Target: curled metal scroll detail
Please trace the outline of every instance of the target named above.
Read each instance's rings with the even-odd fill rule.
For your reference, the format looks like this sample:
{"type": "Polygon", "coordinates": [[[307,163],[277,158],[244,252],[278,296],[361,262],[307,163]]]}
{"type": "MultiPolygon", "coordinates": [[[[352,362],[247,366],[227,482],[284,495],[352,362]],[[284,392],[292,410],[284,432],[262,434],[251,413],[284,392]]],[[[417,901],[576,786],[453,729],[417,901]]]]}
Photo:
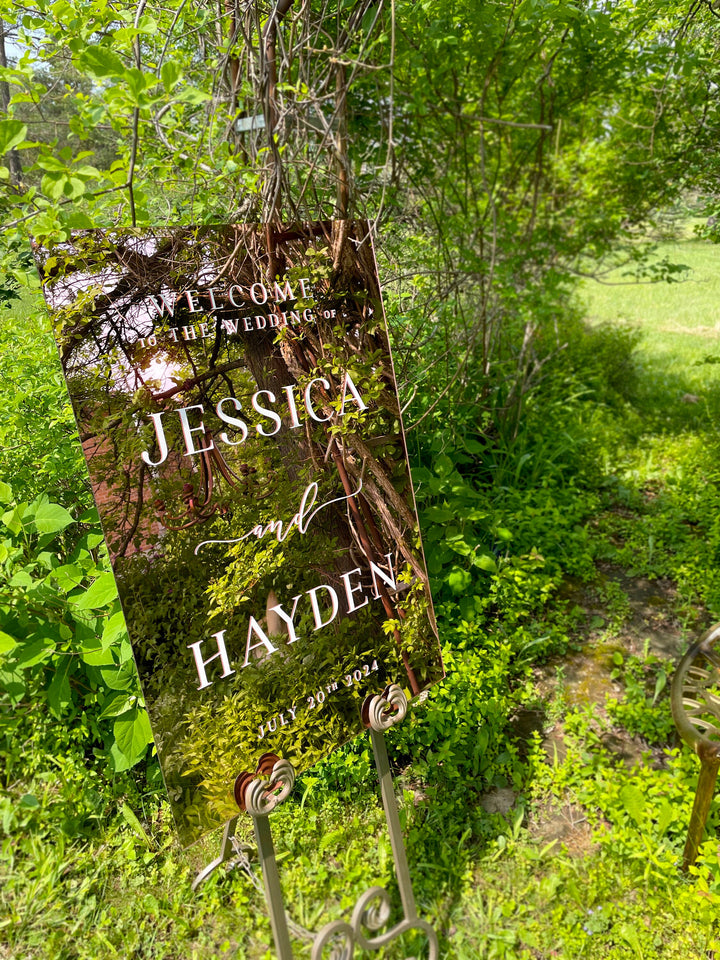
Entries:
{"type": "Polygon", "coordinates": [[[401,687],[397,684],[391,684],[379,695],[372,697],[366,705],[366,712],[365,721],[372,729],[378,732],[385,731],[403,719],[407,712],[407,699],[401,687]]]}
{"type": "Polygon", "coordinates": [[[321,960],[327,949],[326,960],[351,960],[354,954],[355,937],[353,928],[347,923],[343,921],[334,921],[324,926],[318,933],[314,941],[310,960],[321,960]]]}
{"type": "Polygon", "coordinates": [[[389,923],[391,912],[390,897],[384,888],[377,886],[370,888],[360,896],[353,911],[351,922],[337,921],[329,923],[319,931],[313,944],[311,960],[352,960],[356,949],[363,951],[379,950],[409,931],[418,930],[427,938],[429,949],[429,960],[438,960],[438,937],[430,924],[416,917],[405,918],[383,933],[375,936],[368,936],[363,932],[363,928],[374,933],[389,923]]]}
{"type": "Polygon", "coordinates": [[[672,682],[671,701],[673,716],[677,729],[685,742],[703,759],[720,760],[720,624],[715,624],[688,651],[679,663],[672,682]]]}
{"type": "Polygon", "coordinates": [[[275,762],[267,779],[252,779],[244,789],[244,796],[245,808],[250,815],[255,817],[268,815],[276,806],[284,801],[290,793],[294,785],[295,779],[295,769],[289,761],[281,759],[275,762]]]}
{"type": "Polygon", "coordinates": [[[361,895],[357,902],[352,915],[352,924],[354,929],[359,931],[364,927],[372,931],[376,931],[388,924],[391,913],[391,902],[387,892],[383,887],[375,886],[370,888],[361,895]],[[376,899],[379,903],[373,903],[376,899]]]}

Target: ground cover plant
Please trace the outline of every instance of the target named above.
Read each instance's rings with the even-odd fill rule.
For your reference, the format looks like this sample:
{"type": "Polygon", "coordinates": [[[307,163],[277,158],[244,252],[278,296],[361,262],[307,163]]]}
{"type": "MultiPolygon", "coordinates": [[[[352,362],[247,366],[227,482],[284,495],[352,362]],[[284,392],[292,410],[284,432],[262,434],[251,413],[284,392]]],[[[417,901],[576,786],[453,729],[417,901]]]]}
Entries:
{"type": "MultiPolygon", "coordinates": [[[[389,739],[418,904],[440,933],[443,956],[494,958],[704,958],[719,950],[717,800],[698,863],[687,878],[678,870],[698,764],[673,735],[667,695],[673,666],[687,643],[720,615],[717,335],[717,15],[709,4],[627,3],[371,3],[235,8],[177,2],[154,8],[68,3],[0,6],[3,193],[1,350],[0,725],[2,844],[0,851],[0,956],[38,958],[270,957],[270,931],[257,885],[238,865],[191,894],[191,877],[217,853],[214,835],[183,854],[177,847],[144,709],[50,334],[39,308],[25,231],[46,242],[87,227],[366,215],[372,217],[408,431],[407,438],[448,677],[389,739]]],[[[305,775],[274,821],[286,898],[299,925],[312,929],[347,910],[370,882],[394,883],[367,741],[360,738],[305,775]]]]}
{"type": "MultiPolygon", "coordinates": [[[[595,326],[579,327],[558,365],[557,377],[575,382],[577,397],[560,406],[553,382],[527,413],[518,437],[515,487],[505,481],[513,463],[480,455],[437,453],[415,471],[449,673],[448,679],[389,740],[402,794],[406,835],[419,901],[443,932],[449,956],[700,956],[713,945],[718,893],[717,843],[708,838],[692,879],[677,870],[697,774],[696,760],[676,743],[669,714],[668,679],[683,643],[718,614],[716,570],[717,435],[705,405],[689,404],[649,378],[652,335],[603,326],[591,288],[588,310],[595,326]],[[560,434],[561,450],[546,458],[541,482],[523,483],[523,467],[560,434]],[[619,361],[635,373],[626,396],[607,387],[619,361]],[[463,578],[467,556],[480,557],[470,599],[463,578]]],[[[213,880],[195,897],[188,890],[193,871],[212,855],[212,842],[183,855],[176,849],[155,761],[107,776],[108,753],[92,742],[117,732],[112,712],[88,709],[101,695],[75,686],[69,701],[56,701],[46,659],[30,657],[23,669],[31,691],[4,715],[4,928],[7,956],[198,956],[207,951],[262,957],[269,933],[258,891],[240,870],[213,880]]],[[[371,755],[361,739],[306,776],[288,807],[276,815],[282,870],[297,921],[307,927],[351,904],[369,872],[391,883],[391,857],[372,789],[371,755]]],[[[698,381],[694,359],[706,348],[702,333],[685,333],[689,376],[712,404],[715,378],[698,381]]],[[[37,322],[34,356],[45,354],[48,375],[55,365],[52,342],[37,322]]],[[[17,305],[3,314],[4,330],[11,331],[29,307],[17,305]]],[[[28,528],[26,550],[42,553],[28,528]]],[[[694,269],[693,243],[682,256],[694,269]]],[[[680,286],[664,290],[681,302],[680,286]]],[[[15,341],[3,355],[25,349],[15,341]]],[[[139,696],[130,679],[128,700],[139,696]]],[[[29,503],[38,491],[24,488],[29,503]]]]}

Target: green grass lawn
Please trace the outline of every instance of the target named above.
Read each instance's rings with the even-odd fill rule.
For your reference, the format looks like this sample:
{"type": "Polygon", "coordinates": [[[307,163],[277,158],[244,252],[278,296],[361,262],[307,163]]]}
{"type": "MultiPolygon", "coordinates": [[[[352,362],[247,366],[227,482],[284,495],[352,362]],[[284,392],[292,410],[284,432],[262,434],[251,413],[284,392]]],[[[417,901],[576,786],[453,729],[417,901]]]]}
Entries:
{"type": "Polygon", "coordinates": [[[593,323],[621,322],[641,330],[640,351],[651,373],[656,369],[659,377],[668,379],[674,386],[675,392],[684,387],[684,392],[703,394],[709,387],[720,385],[720,246],[691,238],[658,244],[657,256],[689,267],[684,279],[675,283],[632,282],[625,268],[617,269],[601,281],[584,280],[580,293],[589,320],[593,323]],[[709,357],[718,357],[716,364],[704,362],[709,357]]]}

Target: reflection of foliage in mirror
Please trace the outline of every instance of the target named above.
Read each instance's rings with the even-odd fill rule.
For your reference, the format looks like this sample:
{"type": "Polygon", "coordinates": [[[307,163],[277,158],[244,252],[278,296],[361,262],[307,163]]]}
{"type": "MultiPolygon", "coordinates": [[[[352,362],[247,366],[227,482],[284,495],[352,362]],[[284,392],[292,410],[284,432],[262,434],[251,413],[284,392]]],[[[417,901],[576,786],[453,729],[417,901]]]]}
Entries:
{"type": "Polygon", "coordinates": [[[323,223],[285,230],[247,225],[101,235],[88,233],[41,256],[71,393],[126,612],[167,782],[186,839],[228,815],[228,785],[270,745],[302,769],[359,729],[358,705],[366,694],[399,679],[414,695],[442,674],[428,603],[395,385],[374,262],[365,224],[323,223]],[[338,682],[324,709],[308,712],[309,698],[338,682]],[[297,715],[277,732],[267,728],[285,710],[297,715]]]}

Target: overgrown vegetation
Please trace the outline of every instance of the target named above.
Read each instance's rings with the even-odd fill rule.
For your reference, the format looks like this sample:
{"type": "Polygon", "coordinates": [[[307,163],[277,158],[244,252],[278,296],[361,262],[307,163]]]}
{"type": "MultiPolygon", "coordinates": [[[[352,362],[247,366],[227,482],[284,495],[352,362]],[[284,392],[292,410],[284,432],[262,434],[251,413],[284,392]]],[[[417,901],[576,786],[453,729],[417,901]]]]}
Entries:
{"type": "MultiPolygon", "coordinates": [[[[703,958],[720,949],[717,802],[697,867],[685,878],[678,869],[698,764],[676,741],[669,714],[668,681],[685,642],[720,616],[717,331],[717,12],[707,3],[417,2],[246,6],[242,17],[204,2],[149,8],[70,1],[22,8],[0,1],[10,66],[0,74],[3,233],[0,335],[0,497],[0,745],[2,789],[0,956],[33,958],[270,957],[270,931],[259,892],[242,870],[216,875],[195,895],[189,889],[194,872],[216,855],[217,836],[182,854],[177,847],[53,345],[34,295],[22,287],[36,283],[25,237],[60,240],[74,227],[365,214],[375,217],[379,257],[407,409],[408,442],[448,677],[389,739],[418,904],[440,932],[442,955],[461,958],[703,958]]],[[[369,744],[360,738],[305,775],[274,821],[286,897],[297,922],[312,928],[347,909],[370,879],[392,885],[390,851],[375,793],[369,744]]]]}
{"type": "MultiPolygon", "coordinates": [[[[676,744],[669,714],[668,683],[674,660],[634,648],[626,633],[631,603],[613,572],[665,585],[665,617],[683,637],[719,614],[714,556],[720,545],[714,506],[718,497],[717,436],[706,406],[682,404],[682,393],[660,391],[647,375],[648,343],[640,331],[574,322],[567,346],[527,405],[513,444],[484,446],[480,431],[454,450],[440,431],[415,438],[415,478],[449,676],[389,739],[402,793],[405,829],[419,903],[443,933],[447,955],[462,957],[613,956],[688,957],[713,948],[720,873],[716,842],[708,840],[692,879],[677,870],[698,771],[695,759],[676,744]],[[590,690],[541,682],[578,655],[589,674],[599,656],[614,691],[605,704],[590,690]],[[582,825],[553,840],[553,823],[560,816],[582,825]],[[521,729],[516,718],[528,710],[540,718],[532,733],[521,729]],[[622,759],[618,741],[637,746],[637,763],[622,759]],[[500,791],[509,798],[501,813],[486,801],[500,791]]],[[[97,746],[116,721],[93,690],[91,670],[68,677],[72,694],[58,700],[56,673],[48,670],[50,637],[20,666],[28,694],[6,685],[17,706],[3,712],[3,872],[4,936],[8,956],[67,957],[217,955],[262,956],[270,934],[258,893],[241,871],[212,880],[197,896],[188,891],[194,870],[213,855],[214,837],[183,857],[173,843],[169,813],[154,760],[111,777],[112,755],[97,746]]],[[[349,906],[370,875],[391,884],[391,855],[374,795],[370,746],[361,738],[304,777],[293,800],[274,816],[286,891],[297,921],[309,927],[349,906]]],[[[98,568],[80,568],[72,588],[62,597],[34,584],[49,575],[47,552],[78,556],[87,546],[88,526],[34,532],[30,514],[66,522],[65,508],[41,505],[27,510],[21,563],[32,583],[15,579],[16,594],[3,594],[6,612],[41,597],[61,619],[98,568]]],[[[13,509],[5,512],[6,571],[17,566],[13,509]]],[[[41,384],[56,368],[46,335],[35,329],[36,357],[47,347],[41,384]]],[[[23,489],[27,502],[50,484],[49,470],[23,489]]],[[[105,697],[131,699],[139,693],[130,680],[105,697]]],[[[4,313],[3,330],[16,329],[21,307],[4,313]]],[[[7,362],[24,349],[22,341],[5,342],[7,362]]],[[[85,504],[81,483],[68,509],[77,513],[85,504]]],[[[112,624],[112,607],[90,610],[112,624]]],[[[710,376],[705,397],[712,403],[716,388],[710,376]]],[[[694,378],[697,370],[690,355],[685,370],[694,378]]],[[[56,501],[67,481],[59,475],[56,501]]]]}

